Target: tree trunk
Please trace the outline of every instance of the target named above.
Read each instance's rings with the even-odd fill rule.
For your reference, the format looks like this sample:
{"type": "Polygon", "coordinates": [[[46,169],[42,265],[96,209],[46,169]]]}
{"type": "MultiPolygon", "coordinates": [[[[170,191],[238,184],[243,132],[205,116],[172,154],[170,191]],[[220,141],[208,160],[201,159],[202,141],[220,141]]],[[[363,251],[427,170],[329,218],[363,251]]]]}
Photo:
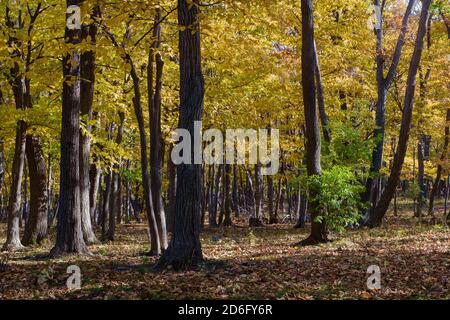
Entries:
{"type": "Polygon", "coordinates": [[[234,164],[233,167],[233,183],[232,194],[233,206],[235,214],[235,215],[238,219],[240,216],[240,208],[239,197],[238,174],[238,168],[236,164],[234,164]]]}
{"type": "Polygon", "coordinates": [[[424,37],[426,33],[428,16],[431,0],[424,0],[422,3],[422,9],[413,56],[412,55],[408,76],[401,126],[397,149],[392,168],[387,185],[377,205],[369,217],[367,224],[370,228],[380,226],[383,218],[386,213],[395,192],[395,189],[399,180],[407,149],[412,117],[414,96],[416,84],[416,78],[421,59],[424,43],[424,37]]]}
{"type": "Polygon", "coordinates": [[[232,209],[231,192],[231,184],[230,186],[231,180],[231,164],[225,164],[225,176],[224,183],[225,213],[225,217],[223,222],[223,226],[231,226],[232,224],[231,213],[232,209]]]}
{"type": "MultiPolygon", "coordinates": [[[[157,268],[162,269],[170,265],[177,269],[185,269],[197,266],[203,259],[199,235],[200,231],[200,219],[202,198],[202,166],[198,164],[182,164],[177,167],[176,221],[173,236],[168,248],[158,263],[157,268]]],[[[194,122],[202,120],[204,100],[204,80],[201,68],[199,12],[199,4],[198,0],[189,1],[185,0],[178,0],[178,25],[187,27],[179,32],[180,66],[180,112],[179,127],[188,130],[192,137],[194,136],[194,122]]],[[[195,156],[192,151],[191,158],[195,156]]],[[[194,150],[194,144],[191,149],[194,150]]]]}
{"type": "Polygon", "coordinates": [[[418,144],[417,152],[418,158],[418,180],[419,192],[418,196],[417,213],[419,218],[419,222],[423,221],[422,220],[422,212],[424,199],[426,192],[425,188],[426,188],[424,181],[425,170],[424,165],[424,152],[423,137],[420,137],[420,141],[418,144]]]}
{"type": "MultiPolygon", "coordinates": [[[[80,54],[78,48],[72,48],[63,56],[63,72],[64,80],[63,85],[62,108],[61,151],[60,178],[60,200],[58,218],[56,244],[50,252],[51,256],[55,256],[66,253],[87,254],[88,250],[83,238],[81,223],[80,194],[80,111],[81,104],[80,97],[80,54]]],[[[66,44],[79,45],[81,37],[81,30],[70,30],[66,28],[65,35],[66,44]]],[[[67,0],[67,6],[74,5],[81,6],[82,0],[67,0]]]]}
{"type": "MultiPolygon", "coordinates": [[[[383,22],[382,17],[379,17],[380,21],[378,21],[380,27],[375,30],[376,34],[377,42],[376,48],[377,52],[376,62],[377,66],[376,72],[378,100],[376,106],[376,128],[374,134],[376,141],[376,145],[373,151],[370,174],[366,184],[366,190],[363,195],[362,202],[371,202],[371,206],[369,209],[369,216],[377,204],[381,191],[379,188],[380,185],[379,176],[382,165],[385,133],[385,113],[387,93],[390,87],[398,66],[401,56],[407,32],[409,19],[414,6],[415,0],[410,0],[408,4],[407,8],[403,17],[402,26],[398,39],[390,68],[386,77],[384,75],[385,59],[385,55],[383,47],[383,22]]],[[[380,0],[374,0],[374,5],[379,8],[381,7],[380,0]]]]}
{"type": "MultiPolygon", "coordinates": [[[[321,175],[321,168],[320,159],[321,145],[320,132],[316,104],[316,89],[314,75],[315,57],[314,42],[314,28],[313,7],[312,0],[301,0],[302,18],[302,72],[303,94],[304,107],[306,131],[306,160],[308,176],[321,175]]],[[[319,222],[315,220],[321,214],[317,201],[312,201],[309,203],[311,211],[312,221],[311,233],[309,237],[301,242],[300,245],[308,245],[320,243],[328,241],[327,229],[325,222],[319,222]]],[[[318,191],[311,187],[310,194],[313,199],[317,195],[318,191]]]]}
{"type": "Polygon", "coordinates": [[[149,53],[147,79],[148,83],[150,130],[150,161],[151,187],[153,199],[154,211],[157,222],[160,241],[162,251],[166,250],[168,243],[166,220],[162,195],[162,176],[163,140],[161,126],[161,95],[163,71],[164,63],[160,53],[154,53],[159,48],[161,32],[161,28],[159,20],[161,20],[161,13],[158,7],[154,25],[154,41],[149,53]],[[153,61],[156,60],[156,69],[155,88],[153,88],[153,61]]]}
{"type": "MultiPolygon", "coordinates": [[[[169,181],[167,199],[168,203],[166,212],[167,212],[167,232],[173,232],[175,223],[175,215],[176,193],[176,167],[172,160],[171,156],[167,157],[167,161],[168,183],[169,181]]],[[[173,146],[171,146],[169,150],[169,155],[171,155],[173,146]]]]}
{"type": "Polygon", "coordinates": [[[20,216],[21,190],[21,183],[23,175],[25,158],[25,139],[26,125],[24,121],[18,121],[16,130],[15,149],[13,161],[11,183],[8,208],[8,217],[7,240],[3,247],[3,250],[12,251],[24,248],[23,247],[20,240],[20,228],[19,230],[20,216]]]}
{"type": "Polygon", "coordinates": [[[130,56],[126,57],[131,65],[131,76],[133,80],[134,95],[133,99],[133,103],[136,117],[138,122],[140,141],[141,165],[141,171],[144,190],[144,199],[146,208],[151,244],[149,255],[161,255],[161,247],[157,221],[155,215],[152,196],[152,191],[150,186],[149,165],[147,150],[147,136],[144,123],[140,85],[140,80],[130,56]]]}
{"type": "Polygon", "coordinates": [[[324,139],[327,143],[331,143],[331,133],[328,124],[328,119],[327,114],[325,108],[325,102],[323,84],[319,59],[317,50],[316,43],[314,43],[314,47],[315,69],[315,79],[317,87],[317,100],[322,128],[324,139]]]}
{"type": "Polygon", "coordinates": [[[443,171],[442,163],[448,158],[448,153],[450,138],[450,108],[447,109],[446,117],[445,138],[443,150],[440,159],[440,163],[438,164],[437,173],[432,189],[430,196],[428,214],[434,217],[434,201],[439,189],[439,183],[440,183],[443,171]]]}
{"type": "MultiPolygon", "coordinates": [[[[83,234],[86,244],[92,244],[98,242],[94,233],[91,220],[90,183],[90,160],[91,140],[90,136],[91,130],[92,111],[95,85],[96,57],[95,51],[91,50],[86,50],[81,54],[80,61],[80,74],[81,78],[80,83],[80,105],[81,117],[80,144],[80,204],[82,227],[83,234]]],[[[97,28],[95,23],[82,26],[81,36],[83,41],[95,46],[96,42],[97,28]]],[[[93,18],[100,16],[99,8],[97,6],[92,14],[93,18]]]]}
{"type": "MultiPolygon", "coordinates": [[[[121,193],[119,192],[120,186],[120,159],[118,164],[114,164],[114,169],[111,174],[112,178],[111,185],[111,194],[110,205],[112,206],[109,211],[109,219],[108,221],[109,225],[107,234],[106,238],[110,241],[114,241],[115,237],[115,233],[117,218],[119,215],[121,208],[121,193]]],[[[119,113],[120,123],[118,129],[116,140],[116,145],[121,145],[123,140],[124,127],[125,121],[125,113],[121,111],[119,113]]]]}
{"type": "Polygon", "coordinates": [[[48,227],[48,219],[47,215],[48,211],[48,198],[46,180],[46,162],[43,154],[39,137],[32,135],[26,135],[26,154],[28,162],[30,182],[30,207],[29,220],[26,226],[22,242],[22,244],[26,246],[34,244],[39,244],[47,237],[48,227]]]}

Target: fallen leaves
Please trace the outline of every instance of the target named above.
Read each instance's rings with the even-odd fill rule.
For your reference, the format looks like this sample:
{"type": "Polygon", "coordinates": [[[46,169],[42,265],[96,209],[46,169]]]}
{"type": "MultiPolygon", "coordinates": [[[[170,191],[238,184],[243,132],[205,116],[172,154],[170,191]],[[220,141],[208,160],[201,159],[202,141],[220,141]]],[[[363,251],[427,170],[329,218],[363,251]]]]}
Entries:
{"type": "MultiPolygon", "coordinates": [[[[241,226],[206,230],[202,235],[203,250],[207,260],[197,271],[152,273],[150,269],[156,258],[142,256],[147,244],[141,225],[119,225],[117,242],[96,245],[91,248],[95,257],[81,257],[70,256],[52,260],[42,257],[51,247],[34,248],[11,254],[8,259],[8,269],[0,269],[0,299],[255,299],[416,299],[448,299],[450,295],[450,246],[448,229],[431,226],[423,227],[395,220],[386,229],[349,231],[339,240],[325,245],[295,249],[290,245],[306,236],[306,230],[296,230],[286,225],[252,229],[241,226]],[[82,273],[82,290],[70,291],[65,288],[66,268],[72,264],[79,265],[82,273]],[[374,264],[381,268],[381,290],[369,291],[366,286],[368,266],[374,264]]],[[[0,234],[4,234],[5,225],[0,225],[0,234]]]]}

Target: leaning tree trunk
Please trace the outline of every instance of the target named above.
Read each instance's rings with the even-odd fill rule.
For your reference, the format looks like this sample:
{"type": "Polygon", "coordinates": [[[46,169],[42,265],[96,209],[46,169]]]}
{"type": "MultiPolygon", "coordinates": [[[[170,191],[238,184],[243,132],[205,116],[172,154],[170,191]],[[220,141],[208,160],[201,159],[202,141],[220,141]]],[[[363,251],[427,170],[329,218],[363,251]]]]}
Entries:
{"type": "Polygon", "coordinates": [[[366,224],[370,227],[377,227],[381,225],[382,220],[388,209],[395,192],[395,189],[399,180],[407,149],[412,118],[414,97],[416,86],[416,78],[421,59],[424,43],[424,39],[426,32],[431,0],[424,0],[422,3],[422,8],[418,30],[413,54],[411,60],[408,76],[401,126],[397,150],[395,156],[392,168],[387,185],[377,205],[371,213],[366,224]]]}
{"type": "Polygon", "coordinates": [[[26,153],[29,171],[30,185],[30,207],[29,220],[26,226],[22,241],[23,245],[30,245],[42,242],[47,236],[48,228],[48,219],[47,215],[48,211],[48,201],[46,173],[46,162],[43,154],[39,137],[32,135],[27,135],[26,140],[26,153]]]}
{"type": "MultiPolygon", "coordinates": [[[[202,198],[202,164],[180,164],[177,169],[176,221],[173,236],[168,248],[157,264],[157,269],[163,269],[169,265],[177,269],[187,269],[198,265],[203,259],[201,245],[199,236],[200,232],[200,222],[202,198]]],[[[202,72],[201,63],[199,13],[199,1],[178,0],[178,24],[186,27],[179,32],[180,66],[180,110],[179,127],[188,130],[191,136],[194,137],[194,122],[202,120],[204,101],[204,80],[202,72]]],[[[192,144],[191,159],[194,159],[194,145],[192,144]]]]}
{"type": "MultiPolygon", "coordinates": [[[[90,136],[94,93],[95,83],[96,79],[95,75],[96,65],[96,55],[94,50],[87,50],[81,54],[81,62],[80,105],[82,128],[80,131],[80,198],[81,204],[80,208],[81,212],[82,228],[84,239],[87,244],[92,244],[98,242],[92,227],[90,199],[90,164],[91,140],[90,136]]],[[[91,45],[95,46],[97,31],[96,23],[82,26],[82,39],[91,45]]],[[[93,18],[99,16],[99,8],[95,7],[93,15],[93,18]]]]}
{"type": "MultiPolygon", "coordinates": [[[[312,0],[301,0],[302,18],[302,71],[303,93],[306,133],[306,160],[308,176],[321,175],[321,167],[320,160],[321,144],[319,124],[316,103],[316,92],[314,75],[315,61],[314,28],[313,7],[312,0]]],[[[322,214],[316,200],[309,202],[312,224],[310,236],[298,244],[303,245],[308,245],[320,243],[328,241],[326,222],[319,222],[315,219],[322,214]]],[[[311,199],[315,199],[318,192],[314,187],[310,191],[311,199]]]]}
{"type": "MultiPolygon", "coordinates": [[[[62,99],[61,153],[60,172],[60,193],[56,242],[54,248],[50,251],[51,256],[55,256],[66,253],[87,254],[88,250],[83,238],[81,223],[80,198],[80,110],[81,103],[80,98],[80,55],[79,50],[75,47],[80,44],[81,36],[81,30],[76,29],[72,30],[66,28],[65,35],[66,43],[75,46],[65,53],[63,59],[63,75],[64,77],[62,99]]],[[[74,5],[81,6],[82,0],[67,0],[67,6],[74,5]]]]}

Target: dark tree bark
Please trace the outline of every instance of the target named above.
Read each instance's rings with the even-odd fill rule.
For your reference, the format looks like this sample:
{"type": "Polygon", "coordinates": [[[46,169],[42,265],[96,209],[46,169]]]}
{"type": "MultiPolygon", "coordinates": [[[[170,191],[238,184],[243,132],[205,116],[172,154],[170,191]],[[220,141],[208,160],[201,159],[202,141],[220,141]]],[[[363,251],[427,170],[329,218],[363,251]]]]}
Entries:
{"type": "MultiPolygon", "coordinates": [[[[90,185],[90,162],[91,138],[90,138],[92,115],[94,92],[96,77],[96,55],[94,50],[85,50],[81,55],[80,61],[81,67],[80,74],[81,78],[80,89],[80,105],[82,129],[80,131],[80,192],[82,229],[85,242],[89,244],[97,243],[97,239],[93,230],[91,218],[90,185]]],[[[95,22],[83,25],[81,34],[83,42],[87,42],[94,47],[96,43],[97,27],[95,22]]],[[[96,6],[92,15],[92,20],[100,16],[100,9],[96,6]]]]}
{"type": "MultiPolygon", "coordinates": [[[[171,264],[175,269],[187,269],[197,266],[203,259],[199,235],[200,231],[200,221],[202,197],[202,166],[197,164],[182,164],[177,167],[177,187],[175,228],[172,239],[167,249],[157,265],[157,269],[163,269],[171,264]]],[[[204,80],[202,72],[201,63],[199,13],[200,13],[198,0],[192,2],[185,0],[178,0],[178,25],[187,27],[179,32],[180,66],[180,112],[179,127],[188,130],[193,138],[194,134],[194,122],[202,120],[204,100],[204,80]]],[[[191,159],[194,159],[194,149],[192,144],[191,159]]]]}
{"type": "MultiPolygon", "coordinates": [[[[80,57],[79,49],[73,48],[63,56],[63,72],[64,80],[63,85],[62,108],[61,151],[60,178],[60,193],[56,243],[49,255],[54,256],[67,253],[87,254],[88,250],[83,238],[81,223],[80,198],[80,168],[79,164],[80,158],[80,57]]],[[[80,44],[81,36],[81,30],[70,30],[66,28],[65,35],[65,41],[69,44],[76,45],[80,44]]],[[[67,0],[67,6],[74,5],[81,6],[81,0],[67,0]]]]}
{"type": "MultiPolygon", "coordinates": [[[[377,67],[376,71],[378,100],[376,106],[376,128],[374,134],[376,141],[376,145],[373,151],[370,175],[366,183],[366,189],[362,197],[363,202],[371,202],[371,206],[369,210],[369,216],[376,205],[380,196],[381,191],[380,188],[379,176],[382,165],[383,158],[385,131],[385,113],[387,94],[397,70],[398,65],[400,60],[408,28],[408,24],[415,1],[410,0],[408,4],[407,8],[403,17],[402,26],[396,45],[395,51],[392,60],[387,76],[384,76],[385,58],[383,46],[383,21],[381,15],[379,23],[380,28],[375,30],[377,41],[377,54],[376,61],[377,67]]],[[[381,4],[380,0],[374,0],[374,5],[380,8],[381,4]]]]}
{"type": "Polygon", "coordinates": [[[26,226],[22,241],[22,244],[26,246],[34,244],[39,244],[47,237],[48,227],[48,219],[47,215],[48,211],[48,198],[46,180],[46,162],[42,151],[40,139],[39,137],[32,135],[26,135],[26,154],[28,162],[30,185],[30,207],[29,220],[26,226]]]}
{"type": "Polygon", "coordinates": [[[147,72],[150,130],[150,164],[151,186],[155,216],[158,224],[158,229],[161,247],[162,252],[168,247],[168,241],[166,224],[166,220],[162,195],[162,173],[163,149],[164,141],[162,136],[161,123],[161,95],[163,72],[164,63],[160,53],[156,53],[160,46],[161,30],[161,10],[157,7],[154,25],[153,36],[154,40],[149,52],[147,72]],[[153,64],[156,59],[156,69],[155,86],[153,86],[154,70],[153,64]]]}
{"type": "Polygon", "coordinates": [[[394,195],[400,176],[406,153],[412,117],[414,97],[416,85],[416,78],[421,59],[424,43],[431,0],[424,0],[422,3],[422,8],[418,30],[413,54],[411,60],[408,76],[403,111],[402,120],[399,138],[398,145],[392,168],[387,185],[377,205],[370,215],[367,224],[370,227],[377,227],[381,225],[382,220],[388,209],[390,203],[394,195]]]}
{"type": "MultiPolygon", "coordinates": [[[[321,144],[320,133],[316,103],[315,69],[314,30],[313,5],[311,0],[301,0],[302,18],[302,73],[303,95],[305,117],[306,133],[306,161],[308,176],[321,175],[321,165],[320,160],[321,144]]],[[[310,236],[298,244],[303,245],[310,245],[328,241],[328,234],[325,222],[319,222],[315,219],[322,214],[315,200],[309,203],[311,214],[312,224],[310,236]]],[[[318,191],[311,187],[310,194],[314,199],[318,191]]]]}

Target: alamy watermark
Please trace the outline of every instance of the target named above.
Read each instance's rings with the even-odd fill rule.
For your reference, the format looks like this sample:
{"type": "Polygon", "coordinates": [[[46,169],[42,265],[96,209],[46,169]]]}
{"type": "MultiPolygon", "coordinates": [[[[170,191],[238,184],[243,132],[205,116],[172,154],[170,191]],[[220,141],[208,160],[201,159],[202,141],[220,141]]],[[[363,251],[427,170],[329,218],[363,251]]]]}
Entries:
{"type": "Polygon", "coordinates": [[[173,139],[178,142],[174,147],[171,154],[171,159],[175,165],[186,164],[205,164],[209,165],[220,164],[254,165],[261,164],[261,175],[274,175],[278,173],[280,163],[280,154],[279,129],[226,129],[224,132],[218,129],[209,129],[202,132],[202,121],[194,121],[194,136],[192,137],[190,131],[183,129],[176,129],[173,133],[173,139]]]}
{"type": "Polygon", "coordinates": [[[367,288],[370,290],[380,290],[381,288],[381,270],[379,266],[377,265],[370,265],[367,270],[367,274],[369,274],[369,276],[367,279],[367,288]]]}
{"type": "Polygon", "coordinates": [[[70,274],[70,275],[66,281],[66,283],[67,289],[72,290],[77,290],[81,289],[81,271],[80,267],[75,265],[70,265],[67,269],[66,273],[70,274]]]}

